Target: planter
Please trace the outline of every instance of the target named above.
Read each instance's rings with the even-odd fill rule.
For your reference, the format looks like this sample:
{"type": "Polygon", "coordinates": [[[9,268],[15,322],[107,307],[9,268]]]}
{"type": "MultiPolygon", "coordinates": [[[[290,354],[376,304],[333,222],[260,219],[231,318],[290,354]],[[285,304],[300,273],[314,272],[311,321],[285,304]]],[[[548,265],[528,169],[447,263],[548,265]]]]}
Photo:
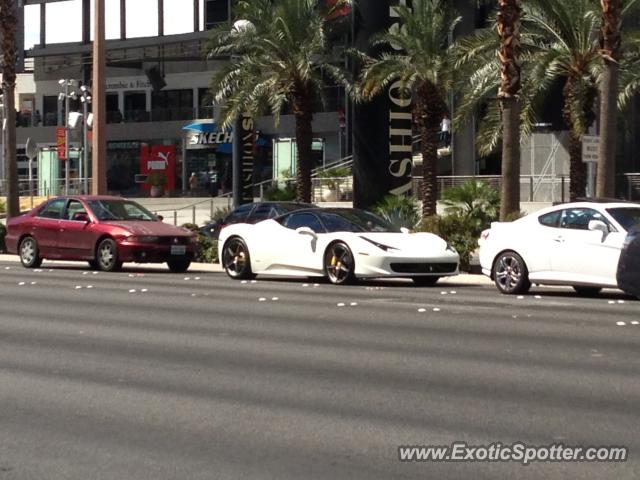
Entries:
{"type": "Polygon", "coordinates": [[[150,193],[151,197],[159,197],[163,196],[164,192],[164,190],[162,186],[157,186],[155,185],[150,187],[150,193]]]}

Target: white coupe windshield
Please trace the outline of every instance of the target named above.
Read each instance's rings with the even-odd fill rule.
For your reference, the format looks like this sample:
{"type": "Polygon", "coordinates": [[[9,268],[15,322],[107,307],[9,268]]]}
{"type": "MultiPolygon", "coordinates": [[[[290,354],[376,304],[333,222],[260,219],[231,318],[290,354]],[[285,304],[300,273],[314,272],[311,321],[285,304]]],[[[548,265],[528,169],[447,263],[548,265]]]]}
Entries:
{"type": "Polygon", "coordinates": [[[361,210],[354,209],[350,210],[330,211],[321,213],[321,218],[328,232],[338,232],[342,231],[355,232],[390,232],[399,233],[400,231],[388,222],[374,214],[361,210]]]}

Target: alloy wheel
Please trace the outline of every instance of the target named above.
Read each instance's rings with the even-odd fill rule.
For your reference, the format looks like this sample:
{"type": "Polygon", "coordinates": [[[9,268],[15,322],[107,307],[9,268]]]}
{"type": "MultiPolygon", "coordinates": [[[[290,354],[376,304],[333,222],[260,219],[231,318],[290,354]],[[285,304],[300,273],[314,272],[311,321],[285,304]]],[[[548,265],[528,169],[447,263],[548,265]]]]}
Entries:
{"type": "Polygon", "coordinates": [[[496,287],[503,293],[511,294],[516,293],[521,293],[527,291],[530,287],[530,283],[528,279],[528,272],[522,258],[517,254],[513,252],[505,252],[498,257],[496,264],[494,273],[496,287]]]}
{"type": "Polygon", "coordinates": [[[354,279],[355,267],[353,256],[348,246],[343,243],[336,243],[329,248],[325,256],[325,271],[331,283],[338,284],[344,284],[352,282],[354,279]]]}

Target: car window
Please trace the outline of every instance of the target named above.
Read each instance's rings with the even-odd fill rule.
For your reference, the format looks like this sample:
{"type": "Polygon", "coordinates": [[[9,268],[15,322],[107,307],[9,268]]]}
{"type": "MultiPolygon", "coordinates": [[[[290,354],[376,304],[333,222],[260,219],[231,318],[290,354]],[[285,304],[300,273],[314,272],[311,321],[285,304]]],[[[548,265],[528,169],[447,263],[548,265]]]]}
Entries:
{"type": "Polygon", "coordinates": [[[56,199],[51,201],[43,207],[43,209],[38,213],[38,217],[48,218],[55,219],[60,219],[62,216],[62,212],[64,209],[66,201],[65,199],[56,199]]]}
{"type": "Polygon", "coordinates": [[[615,208],[607,209],[607,212],[627,231],[631,230],[635,226],[640,226],[640,208],[621,207],[623,208],[615,208]]]}
{"type": "Polygon", "coordinates": [[[107,199],[103,200],[93,200],[88,203],[95,216],[102,221],[116,220],[121,221],[133,220],[156,221],[157,219],[153,214],[140,205],[135,202],[127,200],[116,200],[107,199]]]}
{"type": "Polygon", "coordinates": [[[328,232],[339,232],[343,231],[352,232],[391,232],[398,233],[400,230],[373,213],[357,209],[345,209],[334,212],[332,211],[323,211],[320,215],[323,222],[328,232]]]}
{"type": "Polygon", "coordinates": [[[256,206],[251,213],[250,218],[251,222],[255,222],[256,223],[263,220],[276,216],[272,206],[268,204],[262,204],[256,206]]]}
{"type": "Polygon", "coordinates": [[[317,216],[311,213],[306,213],[294,213],[285,218],[284,222],[284,226],[294,230],[301,227],[307,227],[311,228],[314,232],[319,233],[324,232],[324,229],[317,216]]]}
{"type": "Polygon", "coordinates": [[[233,223],[239,223],[245,220],[254,206],[254,204],[246,204],[240,206],[231,212],[224,220],[226,224],[233,223]]]}
{"type": "Polygon", "coordinates": [[[64,218],[68,220],[74,220],[76,214],[87,214],[86,210],[84,206],[80,201],[74,200],[70,200],[67,206],[66,212],[64,218]]]}
{"type": "Polygon", "coordinates": [[[560,225],[561,228],[580,230],[588,230],[588,225],[591,220],[599,220],[604,222],[608,225],[609,224],[604,216],[599,212],[593,209],[585,208],[575,208],[571,209],[566,209],[562,211],[562,215],[560,225]]]}
{"type": "Polygon", "coordinates": [[[542,215],[538,219],[540,224],[547,227],[553,227],[555,228],[559,227],[560,219],[562,215],[562,210],[559,210],[542,215]]]}

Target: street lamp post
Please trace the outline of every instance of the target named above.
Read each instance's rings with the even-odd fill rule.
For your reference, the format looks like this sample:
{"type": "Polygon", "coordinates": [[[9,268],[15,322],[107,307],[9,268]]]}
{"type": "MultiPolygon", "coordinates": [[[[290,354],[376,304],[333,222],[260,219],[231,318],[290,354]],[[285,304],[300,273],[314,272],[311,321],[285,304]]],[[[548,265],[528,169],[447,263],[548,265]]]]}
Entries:
{"type": "Polygon", "coordinates": [[[33,186],[33,159],[37,157],[38,153],[38,148],[35,142],[29,137],[26,142],[25,152],[28,159],[28,181],[29,187],[30,203],[32,209],[33,207],[33,197],[34,193],[33,186]]]}
{"type": "Polygon", "coordinates": [[[83,158],[80,164],[81,177],[83,180],[83,190],[85,194],[89,194],[89,186],[88,182],[89,172],[89,143],[87,140],[88,128],[89,126],[88,107],[92,100],[90,89],[84,85],[80,87],[81,92],[80,99],[83,106],[83,158]]]}
{"type": "Polygon", "coordinates": [[[64,92],[59,94],[59,98],[63,97],[64,103],[64,116],[65,140],[65,194],[69,194],[70,169],[69,148],[69,100],[71,96],[69,91],[69,87],[75,84],[75,81],[71,79],[60,79],[58,83],[64,88],[64,92]]]}

